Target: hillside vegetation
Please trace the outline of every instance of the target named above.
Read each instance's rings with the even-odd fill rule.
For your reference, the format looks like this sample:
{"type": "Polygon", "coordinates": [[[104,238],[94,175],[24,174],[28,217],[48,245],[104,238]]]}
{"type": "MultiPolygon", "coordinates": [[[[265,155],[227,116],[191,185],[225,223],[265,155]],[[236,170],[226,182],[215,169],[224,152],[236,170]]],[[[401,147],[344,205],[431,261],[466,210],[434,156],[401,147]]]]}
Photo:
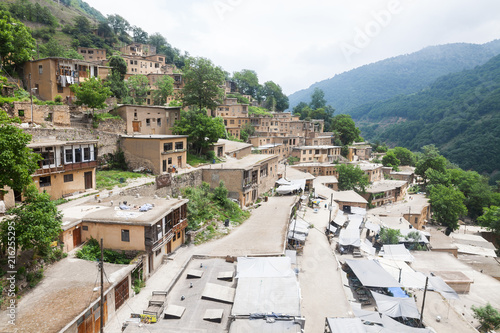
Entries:
{"type": "Polygon", "coordinates": [[[360,67],[314,84],[308,88],[297,92],[289,96],[290,108],[294,107],[300,102],[308,102],[315,89],[318,88],[324,91],[326,102],[335,108],[336,112],[350,114],[352,109],[367,103],[385,100],[401,94],[408,94],[417,92],[425,88],[439,77],[451,73],[473,68],[486,62],[492,57],[500,53],[500,39],[481,45],[462,43],[428,47],[420,51],[411,54],[398,56],[360,67]]]}
{"type": "Polygon", "coordinates": [[[363,137],[372,141],[380,140],[389,144],[406,147],[412,150],[418,150],[424,145],[435,144],[444,156],[464,169],[472,169],[478,172],[492,174],[500,169],[500,56],[495,56],[485,64],[469,70],[440,77],[426,89],[416,94],[398,96],[383,102],[367,104],[352,110],[352,116],[360,127],[363,137]]]}

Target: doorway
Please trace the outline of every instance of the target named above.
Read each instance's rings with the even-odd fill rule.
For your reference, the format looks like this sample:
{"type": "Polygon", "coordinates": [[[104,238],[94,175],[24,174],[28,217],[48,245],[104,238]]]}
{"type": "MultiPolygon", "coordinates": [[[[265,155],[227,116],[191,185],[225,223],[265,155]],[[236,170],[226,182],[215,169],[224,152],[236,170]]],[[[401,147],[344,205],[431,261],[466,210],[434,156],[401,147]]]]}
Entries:
{"type": "Polygon", "coordinates": [[[81,244],[81,229],[82,228],[78,227],[73,230],[73,248],[75,248],[81,244]]]}
{"type": "Polygon", "coordinates": [[[86,172],[84,173],[85,185],[85,189],[92,189],[93,187],[93,182],[92,171],[88,172],[86,172]]]}

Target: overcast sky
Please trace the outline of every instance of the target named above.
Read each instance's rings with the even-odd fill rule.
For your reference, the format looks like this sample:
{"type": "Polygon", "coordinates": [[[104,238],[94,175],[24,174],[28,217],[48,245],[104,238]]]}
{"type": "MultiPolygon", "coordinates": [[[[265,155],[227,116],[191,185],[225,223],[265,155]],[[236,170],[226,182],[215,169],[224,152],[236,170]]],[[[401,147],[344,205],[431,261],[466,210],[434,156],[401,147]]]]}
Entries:
{"type": "Polygon", "coordinates": [[[356,0],[177,0],[85,0],[104,15],[115,14],[121,15],[132,25],[139,26],[150,34],[160,32],[171,45],[194,56],[206,57],[230,73],[244,69],[256,70],[260,83],[271,80],[280,85],[287,95],[306,88],[314,83],[359,66],[387,58],[417,51],[427,46],[458,42],[483,43],[500,38],[500,0],[356,0]]]}

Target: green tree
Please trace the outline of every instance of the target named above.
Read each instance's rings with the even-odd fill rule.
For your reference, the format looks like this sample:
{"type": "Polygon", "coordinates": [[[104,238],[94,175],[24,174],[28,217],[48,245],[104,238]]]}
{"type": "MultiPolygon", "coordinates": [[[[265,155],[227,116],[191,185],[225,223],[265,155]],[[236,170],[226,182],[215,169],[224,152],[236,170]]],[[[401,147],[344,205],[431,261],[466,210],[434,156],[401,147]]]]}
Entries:
{"type": "Polygon", "coordinates": [[[446,169],[447,159],[440,155],[438,149],[433,145],[428,145],[423,147],[422,146],[423,153],[419,157],[416,166],[415,173],[421,177],[424,182],[424,187],[427,183],[427,178],[426,171],[429,169],[433,169],[440,172],[445,172],[446,169]]]}
{"type": "Polygon", "coordinates": [[[11,16],[9,12],[1,10],[0,13],[0,65],[8,68],[13,71],[19,66],[30,60],[35,53],[35,41],[32,36],[29,28],[28,28],[22,23],[11,16]]]}
{"type": "Polygon", "coordinates": [[[448,187],[452,185],[451,183],[450,176],[449,172],[446,170],[443,172],[432,169],[428,169],[426,172],[426,176],[428,181],[428,185],[427,188],[429,189],[433,186],[440,184],[445,186],[448,187]]]}
{"type": "Polygon", "coordinates": [[[62,215],[58,210],[56,205],[50,198],[49,193],[39,193],[37,188],[32,184],[26,188],[24,193],[25,199],[23,204],[9,210],[10,217],[6,219],[2,223],[2,234],[5,236],[9,232],[8,225],[15,225],[16,245],[22,250],[35,249],[35,252],[44,255],[48,254],[50,247],[50,243],[57,239],[61,231],[62,215]]]}
{"type": "Polygon", "coordinates": [[[247,123],[243,125],[240,131],[240,138],[245,142],[247,141],[249,137],[253,135],[255,132],[255,128],[249,123],[247,123]]]}
{"type": "Polygon", "coordinates": [[[19,119],[11,120],[5,111],[0,109],[0,190],[8,186],[14,190],[21,192],[26,186],[32,182],[32,175],[39,167],[37,162],[41,156],[33,153],[27,146],[30,142],[32,137],[21,129],[13,125],[14,121],[20,123],[19,119]]]}
{"type": "Polygon", "coordinates": [[[240,93],[245,95],[249,95],[257,99],[257,95],[260,86],[257,74],[254,70],[243,69],[242,71],[233,73],[233,79],[235,82],[240,93]]]}
{"type": "Polygon", "coordinates": [[[465,171],[459,168],[448,170],[451,182],[453,184],[464,194],[466,198],[464,202],[468,210],[468,215],[473,219],[475,219],[483,213],[483,207],[489,207],[493,202],[493,194],[489,185],[488,184],[488,179],[474,171],[465,171]]]}
{"type": "Polygon", "coordinates": [[[144,75],[138,74],[140,75],[134,75],[128,78],[126,82],[127,87],[129,91],[129,94],[133,102],[131,103],[141,105],[145,102],[147,95],[148,91],[150,91],[149,82],[148,78],[144,75]]]}
{"type": "Polygon", "coordinates": [[[500,235],[500,207],[498,206],[491,206],[488,208],[484,208],[484,212],[482,216],[481,216],[477,219],[480,225],[484,227],[498,235],[500,235]]]}
{"type": "Polygon", "coordinates": [[[112,71],[111,75],[109,75],[106,79],[105,83],[107,87],[111,90],[112,96],[114,96],[119,99],[123,102],[128,98],[129,92],[129,91],[125,82],[121,77],[120,73],[117,71],[112,71]]]}
{"type": "Polygon", "coordinates": [[[266,98],[264,103],[265,107],[272,111],[276,111],[281,112],[285,110],[289,107],[289,101],[287,96],[283,92],[281,87],[277,84],[272,81],[266,81],[263,86],[260,94],[266,98]]]}
{"type": "Polygon", "coordinates": [[[148,33],[141,28],[137,26],[133,26],[132,29],[133,42],[145,44],[148,42],[148,33]]]}
{"type": "Polygon", "coordinates": [[[367,175],[357,166],[355,167],[350,164],[340,164],[336,166],[336,170],[338,174],[338,187],[340,191],[353,190],[359,192],[364,193],[369,184],[369,180],[367,175]]]}
{"type": "Polygon", "coordinates": [[[221,104],[224,97],[224,91],[220,86],[224,81],[224,71],[219,67],[214,65],[209,59],[198,57],[196,58],[188,58],[183,70],[184,74],[185,85],[183,89],[183,96],[182,98],[184,106],[197,106],[199,110],[206,108],[213,112],[219,104],[221,104]]]}
{"type": "Polygon", "coordinates": [[[415,155],[411,151],[406,148],[402,147],[395,147],[395,148],[391,150],[395,155],[397,159],[399,159],[401,164],[399,165],[413,166],[415,165],[416,159],[415,155]]]}
{"type": "Polygon", "coordinates": [[[336,116],[332,120],[332,130],[338,133],[339,138],[343,145],[348,145],[355,141],[360,139],[359,135],[360,131],[356,126],[350,115],[341,114],[336,116]]]}
{"type": "Polygon", "coordinates": [[[219,205],[223,207],[227,206],[228,196],[229,191],[228,190],[225,186],[224,182],[220,181],[219,185],[215,188],[213,192],[214,198],[219,204],[219,205]]]}
{"type": "Polygon", "coordinates": [[[126,43],[130,41],[130,39],[128,35],[128,31],[129,31],[131,27],[129,22],[119,15],[114,14],[116,15],[108,15],[107,18],[108,25],[110,26],[114,33],[114,34],[118,36],[121,41],[126,42],[126,43]]]}
{"type": "Polygon", "coordinates": [[[384,156],[382,159],[382,164],[387,167],[391,167],[396,171],[400,170],[398,168],[399,164],[400,166],[400,161],[392,151],[388,151],[384,156]]]}
{"type": "Polygon", "coordinates": [[[117,55],[114,55],[108,58],[108,65],[113,68],[111,69],[113,73],[117,71],[120,75],[122,81],[123,80],[127,71],[127,64],[125,60],[121,57],[117,55]]]}
{"type": "Polygon", "coordinates": [[[82,82],[78,85],[71,85],[71,89],[75,94],[77,98],[76,105],[85,105],[92,109],[92,114],[95,109],[100,109],[106,107],[105,100],[112,95],[111,91],[103,82],[100,78],[94,77],[90,77],[90,78],[82,82]]]}
{"type": "Polygon", "coordinates": [[[379,235],[379,239],[380,243],[385,244],[398,244],[399,242],[399,238],[403,235],[401,235],[400,231],[401,230],[382,227],[380,230],[379,235]]]}
{"type": "Polygon", "coordinates": [[[452,187],[449,187],[440,184],[430,187],[429,200],[433,214],[433,217],[437,222],[451,230],[455,230],[459,228],[458,220],[461,216],[465,216],[467,213],[467,209],[464,203],[465,197],[461,191],[452,187]]]}
{"type": "Polygon", "coordinates": [[[188,141],[192,146],[197,155],[201,155],[202,151],[207,149],[211,144],[215,143],[219,139],[225,137],[225,126],[221,117],[209,117],[204,110],[189,110],[189,111],[181,113],[181,119],[175,122],[173,129],[174,134],[184,135],[188,135],[188,141]]]}
{"type": "Polygon", "coordinates": [[[316,87],[314,90],[313,94],[311,96],[311,101],[309,105],[311,109],[316,110],[316,109],[325,108],[326,104],[327,100],[326,102],[324,91],[321,89],[316,87]]]}
{"type": "Polygon", "coordinates": [[[173,78],[167,75],[163,75],[165,76],[161,76],[156,82],[156,85],[157,89],[153,91],[153,97],[154,105],[163,105],[167,102],[167,98],[173,94],[174,90],[174,82],[173,78]]]}
{"type": "Polygon", "coordinates": [[[477,307],[473,305],[471,307],[474,313],[474,317],[480,322],[480,328],[482,332],[489,332],[495,330],[500,327],[500,312],[491,306],[491,304],[487,303],[488,304],[482,307],[477,307]]]}

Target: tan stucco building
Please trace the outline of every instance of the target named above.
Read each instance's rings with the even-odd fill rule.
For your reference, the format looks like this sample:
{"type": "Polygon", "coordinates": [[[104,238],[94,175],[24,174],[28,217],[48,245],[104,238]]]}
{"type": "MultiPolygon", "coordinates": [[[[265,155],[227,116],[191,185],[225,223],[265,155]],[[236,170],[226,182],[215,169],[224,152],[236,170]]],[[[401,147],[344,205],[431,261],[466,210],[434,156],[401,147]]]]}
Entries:
{"type": "Polygon", "coordinates": [[[187,157],[187,135],[136,135],[134,136],[121,136],[121,140],[120,145],[125,154],[125,157],[131,169],[137,169],[141,167],[151,170],[155,175],[173,171],[173,169],[180,169],[186,167],[187,157]]]}
{"type": "Polygon", "coordinates": [[[382,181],[377,181],[372,184],[366,189],[366,193],[362,196],[373,206],[378,206],[403,200],[407,192],[408,183],[406,181],[392,180],[380,180],[382,181]]]}
{"type": "Polygon", "coordinates": [[[97,165],[97,140],[67,141],[60,141],[55,140],[51,141],[34,142],[28,145],[34,152],[40,154],[42,158],[39,162],[40,167],[33,176],[34,183],[39,190],[48,192],[52,199],[56,199],[95,188],[95,173],[97,165]]]}
{"type": "Polygon", "coordinates": [[[94,62],[101,62],[101,63],[106,60],[106,51],[105,49],[95,48],[83,47],[79,47],[78,46],[77,51],[81,56],[83,56],[85,61],[94,62]]]}
{"type": "Polygon", "coordinates": [[[148,135],[172,135],[172,127],[176,121],[180,119],[180,107],[151,106],[133,105],[127,104],[125,105],[121,105],[114,113],[120,116],[126,123],[126,134],[129,135],[137,134],[148,135]]]}
{"type": "Polygon", "coordinates": [[[328,145],[326,146],[305,146],[293,147],[292,151],[291,156],[295,157],[299,159],[300,163],[333,163],[341,158],[341,146],[332,146],[328,145]]]}
{"type": "Polygon", "coordinates": [[[252,154],[238,160],[233,160],[227,163],[210,165],[202,168],[202,180],[210,184],[210,188],[214,188],[218,186],[220,181],[224,181],[225,185],[229,192],[228,197],[239,201],[241,207],[247,206],[255,202],[259,196],[274,187],[278,172],[278,155],[268,155],[252,154]]]}
{"type": "Polygon", "coordinates": [[[34,88],[34,94],[42,100],[54,100],[55,96],[60,95],[67,102],[73,101],[75,98],[69,87],[73,84],[78,84],[91,77],[98,77],[102,79],[106,78],[110,72],[110,68],[89,61],[52,57],[29,61],[24,64],[24,83],[29,91],[30,81],[29,77],[31,73],[31,87],[34,88]]]}

